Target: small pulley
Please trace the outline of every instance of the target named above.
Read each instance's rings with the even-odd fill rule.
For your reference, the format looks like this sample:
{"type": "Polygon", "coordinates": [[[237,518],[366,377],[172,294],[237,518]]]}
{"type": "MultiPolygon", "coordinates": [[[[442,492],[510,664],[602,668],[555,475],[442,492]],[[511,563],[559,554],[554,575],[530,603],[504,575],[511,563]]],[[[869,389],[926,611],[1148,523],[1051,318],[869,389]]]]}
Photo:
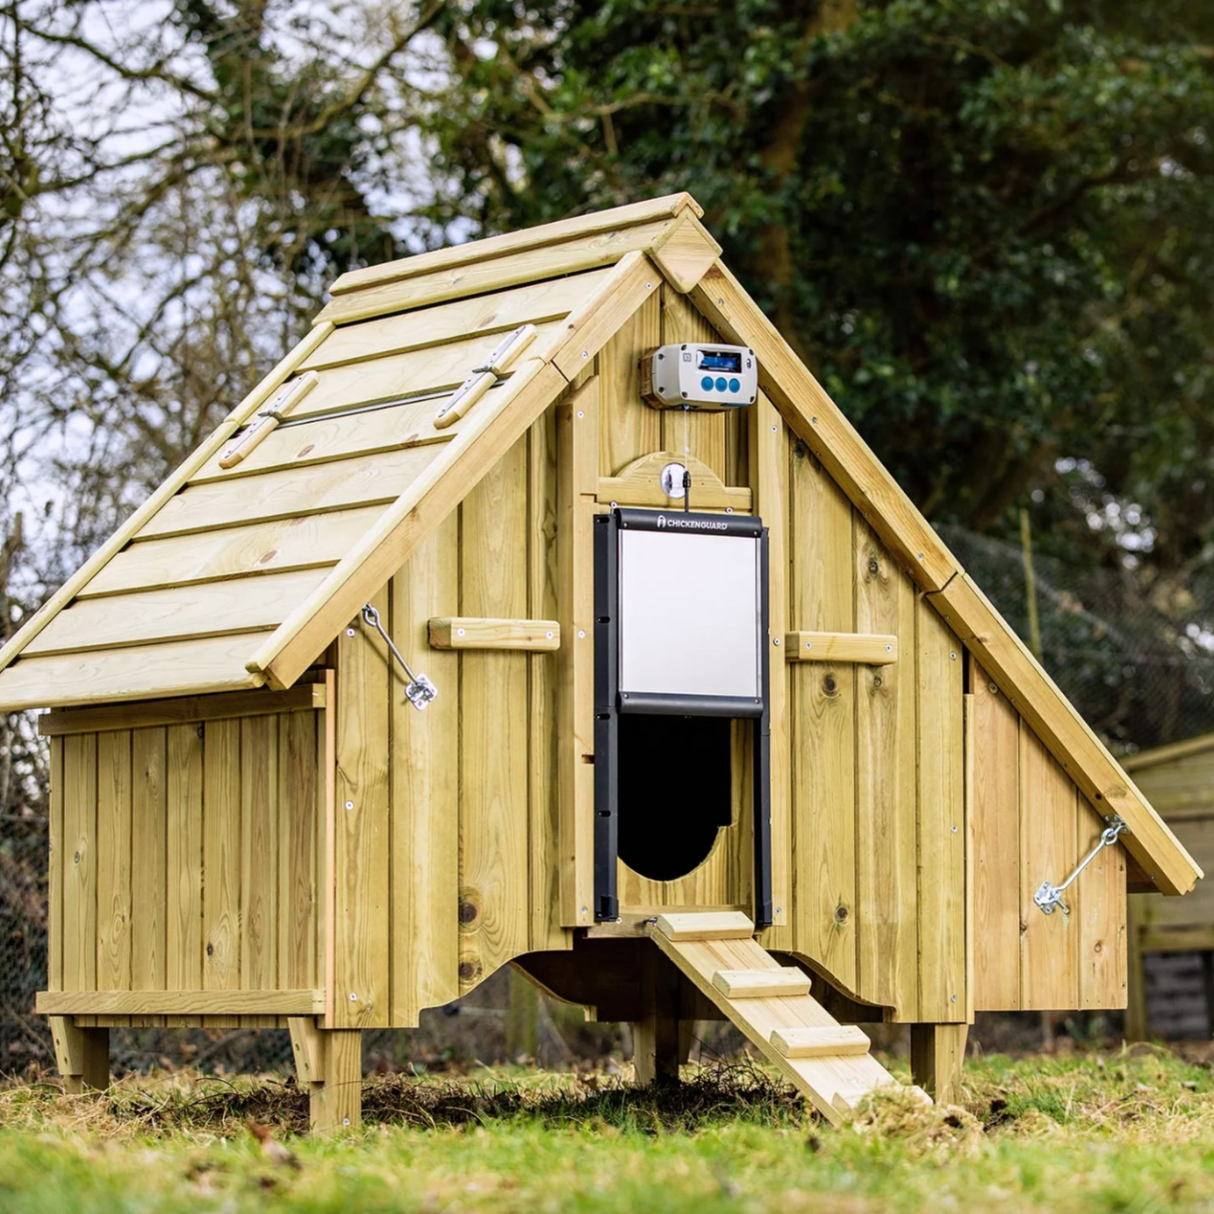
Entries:
{"type": "Polygon", "coordinates": [[[419,711],[424,711],[437,696],[437,689],[425,674],[415,674],[381,624],[379,611],[369,603],[362,608],[362,614],[364,621],[378,632],[409,679],[405,689],[405,698],[419,711]]]}
{"type": "Polygon", "coordinates": [[[1105,819],[1108,824],[1094,848],[1077,866],[1068,878],[1060,885],[1056,886],[1047,880],[1043,882],[1034,894],[1033,901],[1045,915],[1051,915],[1057,907],[1061,907],[1064,913],[1069,914],[1069,909],[1063,901],[1062,894],[1079,876],[1104,848],[1113,846],[1121,834],[1128,832],[1128,827],[1118,815],[1112,815],[1105,819]]]}

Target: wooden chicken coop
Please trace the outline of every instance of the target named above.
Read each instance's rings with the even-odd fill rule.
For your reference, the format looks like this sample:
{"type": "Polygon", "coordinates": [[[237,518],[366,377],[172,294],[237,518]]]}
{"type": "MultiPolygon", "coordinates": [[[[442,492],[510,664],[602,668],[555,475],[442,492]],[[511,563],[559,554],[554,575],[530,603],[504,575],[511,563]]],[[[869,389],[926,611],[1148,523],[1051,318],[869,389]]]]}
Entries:
{"type": "Polygon", "coordinates": [[[910,1024],[915,1079],[939,1098],[953,1092],[974,1010],[1123,1007],[1126,996],[1126,890],[1140,885],[1180,895],[1202,875],[1186,851],[1034,660],[726,267],[693,199],[684,193],[352,272],[340,277],[310,333],[0,652],[0,709],[41,708],[52,755],[49,989],[40,996],[69,1086],[105,1086],[109,1028],[128,1025],[289,1027],[317,1127],[358,1122],[361,1029],[409,1026],[508,964],[599,1019],[632,1021],[639,1078],[676,1073],[694,1019],[727,1018],[831,1120],[890,1079],[856,1024],[877,1019],[910,1024]]]}

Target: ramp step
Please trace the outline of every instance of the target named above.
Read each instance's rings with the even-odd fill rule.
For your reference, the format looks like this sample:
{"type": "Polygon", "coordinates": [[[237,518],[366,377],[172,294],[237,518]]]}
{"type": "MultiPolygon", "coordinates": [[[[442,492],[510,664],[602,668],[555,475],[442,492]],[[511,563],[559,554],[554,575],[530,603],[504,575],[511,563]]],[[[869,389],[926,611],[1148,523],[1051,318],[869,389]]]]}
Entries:
{"type": "Polygon", "coordinates": [[[871,1041],[857,1026],[836,1025],[824,1026],[786,1027],[772,1031],[770,1039],[771,1044],[783,1057],[796,1059],[866,1055],[869,1051],[871,1041]]]}
{"type": "Polygon", "coordinates": [[[683,912],[665,914],[658,917],[656,927],[667,939],[674,941],[743,939],[752,937],[755,931],[753,922],[743,912],[683,912]]]}
{"type": "Polygon", "coordinates": [[[808,995],[810,990],[810,978],[796,966],[772,968],[717,970],[712,979],[714,987],[732,1000],[774,997],[786,997],[808,995]]]}

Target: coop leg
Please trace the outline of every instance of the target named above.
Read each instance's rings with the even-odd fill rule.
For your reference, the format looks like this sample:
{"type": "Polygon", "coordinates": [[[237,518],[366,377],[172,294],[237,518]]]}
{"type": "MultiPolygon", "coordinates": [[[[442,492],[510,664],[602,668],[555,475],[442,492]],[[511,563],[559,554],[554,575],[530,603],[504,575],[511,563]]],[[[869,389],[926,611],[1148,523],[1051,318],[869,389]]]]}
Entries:
{"type": "Polygon", "coordinates": [[[87,1089],[103,1091],[109,1087],[109,1028],[79,1028],[71,1016],[50,1016],[50,1024],[57,1065],[67,1094],[80,1094],[87,1089]]]}
{"type": "Polygon", "coordinates": [[[968,1024],[912,1024],[911,1029],[911,1065],[914,1082],[925,1089],[938,1103],[956,1103],[960,1096],[960,1083],[968,1030],[968,1024]]]}
{"type": "Polygon", "coordinates": [[[1127,899],[1128,920],[1127,925],[1127,976],[1128,980],[1127,1005],[1125,1016],[1125,1038],[1127,1042],[1147,1041],[1149,1034],[1149,1022],[1146,992],[1145,962],[1141,942],[1141,916],[1139,912],[1140,900],[1137,895],[1130,895],[1127,899]]]}
{"type": "Polygon", "coordinates": [[[637,1084],[643,1087],[655,1082],[678,1082],[681,1053],[678,970],[653,946],[643,951],[641,994],[645,1016],[640,1020],[632,1022],[633,1058],[637,1084]]]}
{"type": "Polygon", "coordinates": [[[361,1030],[328,1030],[319,1028],[313,1018],[293,1017],[288,1021],[299,1083],[308,1089],[310,1096],[310,1127],[314,1133],[357,1128],[361,1123],[362,1061],[361,1030]]]}

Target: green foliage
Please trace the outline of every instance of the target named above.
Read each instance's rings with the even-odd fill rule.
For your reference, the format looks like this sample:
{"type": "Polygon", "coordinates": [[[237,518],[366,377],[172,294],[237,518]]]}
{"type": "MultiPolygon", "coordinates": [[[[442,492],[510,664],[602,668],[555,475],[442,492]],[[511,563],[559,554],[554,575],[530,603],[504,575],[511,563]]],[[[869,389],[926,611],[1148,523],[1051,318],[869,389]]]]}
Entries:
{"type": "Polygon", "coordinates": [[[1052,472],[1058,454],[1086,458],[1099,470],[1108,494],[1140,503],[1156,526],[1157,561],[1172,568],[1202,548],[1214,501],[1210,325],[1214,263],[1206,233],[1214,216],[1214,87],[1210,14],[1177,3],[1151,6],[1060,0],[891,0],[863,5],[834,0],[811,6],[764,0],[734,4],[622,0],[591,6],[485,0],[446,16],[445,35],[468,52],[440,127],[441,165],[456,177],[455,205],[495,230],[538,222],[660,191],[691,189],[747,286],[808,354],[832,393],[929,516],[984,529],[1000,526],[1035,486],[1055,489],[1040,521],[1068,555],[1088,538],[1088,526],[1052,472]]]}

